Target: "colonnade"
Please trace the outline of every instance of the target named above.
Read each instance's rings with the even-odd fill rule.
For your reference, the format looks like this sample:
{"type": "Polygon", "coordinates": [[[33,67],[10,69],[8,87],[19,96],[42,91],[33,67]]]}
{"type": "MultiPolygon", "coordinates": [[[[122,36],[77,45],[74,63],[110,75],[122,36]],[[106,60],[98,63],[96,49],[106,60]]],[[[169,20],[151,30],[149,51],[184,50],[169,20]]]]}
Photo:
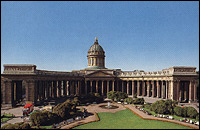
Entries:
{"type": "Polygon", "coordinates": [[[101,95],[106,96],[109,91],[119,91],[124,92],[133,97],[135,95],[144,97],[148,97],[166,99],[171,99],[176,101],[197,102],[197,80],[181,81],[183,80],[126,80],[122,80],[104,79],[100,80],[94,79],[89,79],[83,80],[76,79],[72,80],[28,80],[16,81],[8,80],[3,83],[2,88],[2,98],[3,96],[2,104],[14,104],[22,100],[22,83],[25,87],[26,101],[39,102],[37,101],[47,100],[50,98],[57,98],[65,96],[76,95],[84,95],[90,93],[98,93],[101,95]]]}
{"type": "Polygon", "coordinates": [[[101,94],[99,95],[105,95],[110,91],[119,91],[127,93],[127,95],[131,96],[138,95],[136,96],[148,97],[166,99],[170,99],[178,101],[184,101],[189,102],[198,100],[197,99],[197,81],[195,80],[185,81],[175,80],[177,81],[167,80],[86,80],[85,83],[85,94],[92,92],[94,93],[96,92],[101,94]]]}

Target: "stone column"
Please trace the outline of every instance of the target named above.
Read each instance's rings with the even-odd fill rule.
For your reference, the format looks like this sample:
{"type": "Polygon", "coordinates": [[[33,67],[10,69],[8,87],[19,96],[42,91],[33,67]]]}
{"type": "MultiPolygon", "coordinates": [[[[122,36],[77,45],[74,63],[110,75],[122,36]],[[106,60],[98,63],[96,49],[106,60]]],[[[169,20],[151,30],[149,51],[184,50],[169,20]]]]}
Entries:
{"type": "Polygon", "coordinates": [[[160,88],[159,81],[157,81],[157,98],[161,97],[160,96],[160,88]]]}
{"type": "Polygon", "coordinates": [[[8,79],[7,81],[6,79],[3,83],[3,86],[1,86],[2,100],[2,109],[3,107],[7,107],[11,108],[12,106],[13,99],[12,90],[13,92],[12,87],[12,80],[8,79]]]}
{"type": "Polygon", "coordinates": [[[46,101],[47,97],[47,81],[44,81],[44,98],[46,101]]]}
{"type": "Polygon", "coordinates": [[[142,96],[145,96],[145,81],[143,79],[142,84],[142,96]]]}
{"type": "Polygon", "coordinates": [[[127,89],[127,95],[129,95],[129,82],[128,80],[126,85],[127,89]]]}
{"type": "Polygon", "coordinates": [[[37,99],[35,92],[35,88],[36,84],[35,85],[35,80],[28,80],[24,81],[26,82],[25,86],[26,90],[26,101],[31,101],[33,104],[36,103],[37,99]]]}
{"type": "Polygon", "coordinates": [[[124,83],[122,79],[122,92],[124,92],[124,83]]]}
{"type": "Polygon", "coordinates": [[[154,99],[155,95],[155,85],[153,80],[151,81],[152,85],[152,96],[154,99]]]}
{"type": "Polygon", "coordinates": [[[137,84],[137,96],[140,96],[140,81],[138,79],[137,84]]]}
{"type": "Polygon", "coordinates": [[[96,93],[98,93],[98,80],[96,80],[96,93]]]}
{"type": "Polygon", "coordinates": [[[166,89],[166,93],[165,96],[166,94],[166,99],[168,99],[168,81],[166,79],[166,86],[165,91],[166,89]]]}
{"type": "Polygon", "coordinates": [[[104,83],[102,79],[102,85],[101,83],[102,86],[101,87],[102,95],[104,95],[104,88],[103,90],[104,83]]]}
{"type": "Polygon", "coordinates": [[[76,95],[80,95],[80,80],[77,81],[77,86],[76,95]]]}
{"type": "Polygon", "coordinates": [[[164,98],[164,81],[162,79],[161,84],[161,98],[164,98]]]}
{"type": "Polygon", "coordinates": [[[66,95],[69,96],[69,80],[66,80],[66,95]]]}
{"type": "Polygon", "coordinates": [[[148,80],[147,83],[147,97],[150,97],[150,85],[148,80]]]}
{"type": "Polygon", "coordinates": [[[135,90],[134,81],[132,81],[132,96],[136,95],[135,94],[135,90]]]}
{"type": "Polygon", "coordinates": [[[63,96],[67,96],[67,85],[65,80],[63,80],[63,96]]]}
{"type": "Polygon", "coordinates": [[[114,91],[114,80],[112,80],[112,91],[114,91]]]}
{"type": "Polygon", "coordinates": [[[194,102],[197,102],[197,80],[195,80],[194,83],[194,102]]]}
{"type": "Polygon", "coordinates": [[[184,92],[184,100],[187,100],[187,90],[186,86],[187,88],[186,84],[187,85],[185,81],[184,82],[184,86],[183,84],[184,90],[183,88],[184,92]]]}
{"type": "Polygon", "coordinates": [[[190,81],[189,88],[189,103],[191,103],[194,99],[194,93],[193,95],[194,87],[194,83],[191,79],[190,81]]]}

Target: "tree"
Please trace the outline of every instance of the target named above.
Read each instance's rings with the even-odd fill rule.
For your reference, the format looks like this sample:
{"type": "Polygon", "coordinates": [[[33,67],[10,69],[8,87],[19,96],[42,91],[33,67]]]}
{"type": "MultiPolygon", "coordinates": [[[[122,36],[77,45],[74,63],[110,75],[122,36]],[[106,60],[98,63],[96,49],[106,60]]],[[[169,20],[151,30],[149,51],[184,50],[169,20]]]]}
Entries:
{"type": "Polygon", "coordinates": [[[53,113],[55,113],[63,119],[66,119],[70,117],[70,112],[72,108],[70,107],[72,106],[71,103],[65,102],[60,104],[59,104],[53,108],[53,113]]]}
{"type": "Polygon", "coordinates": [[[183,108],[179,107],[181,106],[176,106],[174,109],[174,113],[178,116],[183,116],[183,108]]]}
{"type": "Polygon", "coordinates": [[[144,98],[136,98],[133,102],[134,104],[138,104],[143,105],[144,103],[144,98]]]}
{"type": "Polygon", "coordinates": [[[126,98],[125,97],[124,102],[126,102],[130,104],[134,103],[133,102],[133,99],[130,97],[126,98]]]}
{"type": "Polygon", "coordinates": [[[196,109],[192,107],[188,107],[187,111],[187,115],[191,118],[195,118],[198,113],[196,109]]]}
{"type": "Polygon", "coordinates": [[[117,96],[117,92],[115,91],[111,91],[107,93],[107,98],[108,98],[114,101],[115,98],[116,100],[117,96]]]}
{"type": "Polygon", "coordinates": [[[188,108],[189,107],[184,107],[183,110],[183,117],[188,117],[187,111],[189,110],[187,110],[188,108]]]}

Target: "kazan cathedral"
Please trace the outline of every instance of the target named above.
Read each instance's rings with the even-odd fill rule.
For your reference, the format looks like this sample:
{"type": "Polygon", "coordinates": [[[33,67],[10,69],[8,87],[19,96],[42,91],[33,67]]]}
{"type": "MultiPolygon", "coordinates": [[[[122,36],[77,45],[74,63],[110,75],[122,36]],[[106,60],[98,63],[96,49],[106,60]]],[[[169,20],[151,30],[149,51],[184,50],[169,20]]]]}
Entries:
{"type": "Polygon", "coordinates": [[[26,101],[31,101],[35,104],[41,101],[47,100],[51,98],[56,98],[68,96],[73,95],[84,95],[90,93],[98,93],[101,95],[106,96],[107,92],[112,91],[119,91],[127,93],[129,97],[133,97],[135,95],[143,97],[155,98],[160,99],[171,99],[180,102],[184,102],[188,103],[197,102],[197,85],[198,75],[196,72],[196,67],[171,67],[158,71],[149,72],[141,71],[123,71],[120,69],[109,69],[105,67],[105,53],[103,49],[99,44],[96,37],[94,44],[90,48],[87,55],[88,63],[88,67],[82,70],[75,71],[69,72],[51,71],[41,70],[37,69],[36,65],[12,64],[4,64],[4,70],[2,75],[1,73],[1,85],[2,107],[14,107],[22,100],[24,93],[26,96],[26,101]],[[23,87],[26,91],[22,92],[23,87]]]}

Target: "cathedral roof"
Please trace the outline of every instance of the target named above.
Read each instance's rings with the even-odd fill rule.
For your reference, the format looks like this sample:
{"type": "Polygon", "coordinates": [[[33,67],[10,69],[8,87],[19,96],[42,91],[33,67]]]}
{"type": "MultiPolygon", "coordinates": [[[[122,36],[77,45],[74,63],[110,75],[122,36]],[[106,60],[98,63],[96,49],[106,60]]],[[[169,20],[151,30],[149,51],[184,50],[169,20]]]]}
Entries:
{"type": "Polygon", "coordinates": [[[99,44],[97,38],[95,38],[95,42],[94,43],[90,48],[88,52],[88,53],[93,52],[102,52],[103,55],[104,51],[103,49],[99,44]]]}

